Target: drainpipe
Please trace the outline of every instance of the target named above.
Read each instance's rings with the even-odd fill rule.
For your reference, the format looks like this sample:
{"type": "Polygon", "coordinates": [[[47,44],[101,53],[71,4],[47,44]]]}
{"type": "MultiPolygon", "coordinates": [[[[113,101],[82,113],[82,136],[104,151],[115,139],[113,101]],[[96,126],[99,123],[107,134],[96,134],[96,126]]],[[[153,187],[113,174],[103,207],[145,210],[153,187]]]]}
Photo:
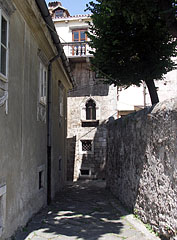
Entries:
{"type": "Polygon", "coordinates": [[[60,57],[62,52],[59,53],[53,58],[49,61],[48,70],[48,74],[47,91],[47,204],[49,205],[51,201],[51,147],[52,149],[51,142],[51,127],[52,121],[51,123],[52,118],[51,114],[52,114],[51,110],[52,96],[52,63],[60,57]]]}
{"type": "Polygon", "coordinates": [[[46,4],[45,0],[35,0],[37,5],[44,20],[47,26],[54,44],[55,45],[58,52],[58,54],[53,58],[49,61],[48,70],[48,76],[47,105],[47,204],[50,204],[51,200],[51,100],[52,102],[51,95],[51,89],[52,83],[51,85],[52,77],[52,63],[57,59],[60,57],[64,66],[65,70],[72,85],[73,87],[75,84],[74,79],[72,75],[72,72],[64,52],[53,22],[46,4]]]}

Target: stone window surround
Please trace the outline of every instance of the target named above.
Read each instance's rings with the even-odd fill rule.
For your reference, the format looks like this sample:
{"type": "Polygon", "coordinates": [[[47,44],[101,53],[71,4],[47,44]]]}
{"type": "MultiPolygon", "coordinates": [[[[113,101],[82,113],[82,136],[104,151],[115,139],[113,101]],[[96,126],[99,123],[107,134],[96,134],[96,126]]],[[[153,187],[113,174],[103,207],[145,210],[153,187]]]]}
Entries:
{"type": "Polygon", "coordinates": [[[42,63],[44,62],[40,62],[40,67],[39,82],[39,100],[40,104],[46,105],[47,103],[46,104],[47,96],[47,67],[42,63]]]}
{"type": "MultiPolygon", "coordinates": [[[[0,26],[2,31],[2,29],[2,20],[3,18],[5,23],[6,23],[5,27],[6,25],[6,30],[4,35],[5,37],[4,41],[3,42],[2,32],[1,30],[0,35],[0,41],[1,49],[3,48],[5,52],[5,58],[3,62],[5,62],[5,67],[4,72],[5,70],[4,74],[2,68],[0,74],[1,79],[4,79],[2,80],[7,81],[8,75],[8,55],[9,47],[8,49],[9,41],[9,19],[7,15],[6,17],[6,15],[2,9],[0,9],[0,26]]],[[[2,59],[2,54],[1,57],[2,59]]]]}
{"type": "MultiPolygon", "coordinates": [[[[4,93],[3,96],[0,97],[0,107],[4,106],[5,104],[5,113],[8,114],[8,51],[7,53],[7,65],[6,63],[7,68],[6,73],[7,71],[7,76],[4,77],[1,73],[0,76],[0,90],[4,93]]],[[[0,6],[1,14],[4,16],[8,23],[7,34],[7,42],[9,45],[8,31],[9,33],[9,21],[10,17],[15,10],[16,10],[14,5],[12,1],[13,0],[0,0],[0,6]]],[[[7,46],[7,52],[8,50],[8,44],[7,46]]]]}
{"type": "Polygon", "coordinates": [[[59,99],[58,97],[59,105],[59,116],[60,118],[64,117],[64,87],[62,83],[60,82],[62,81],[58,81],[58,89],[59,99]]]}
{"type": "Polygon", "coordinates": [[[82,154],[94,154],[94,144],[93,139],[89,139],[83,138],[85,139],[80,139],[79,144],[79,153],[82,154]],[[85,141],[83,140],[88,140],[92,142],[92,150],[90,151],[83,151],[82,148],[82,141],[85,141]]]}
{"type": "Polygon", "coordinates": [[[91,168],[82,167],[80,170],[79,176],[80,175],[82,178],[87,177],[85,178],[90,177],[91,177],[92,173],[91,168]],[[89,174],[81,174],[82,170],[84,170],[88,171],[89,174]]]}
{"type": "Polygon", "coordinates": [[[0,0],[0,20],[2,16],[6,20],[7,24],[7,38],[6,55],[6,75],[0,73],[0,89],[2,93],[3,91],[3,96],[0,97],[0,107],[4,106],[5,104],[5,113],[8,114],[8,62],[9,56],[8,58],[9,47],[8,49],[9,41],[9,16],[7,11],[4,11],[4,8],[2,8],[2,4],[0,0]]]}
{"type": "Polygon", "coordinates": [[[42,66],[44,70],[45,68],[46,74],[46,101],[47,101],[47,91],[48,71],[48,64],[49,62],[47,58],[44,53],[43,53],[41,49],[38,49],[38,53],[37,54],[39,58],[39,74],[38,93],[37,110],[37,120],[42,122],[46,123],[46,114],[47,102],[44,101],[41,98],[41,68],[42,66]]]}
{"type": "Polygon", "coordinates": [[[4,230],[5,224],[5,220],[6,204],[6,184],[2,185],[0,187],[0,237],[1,237],[4,230]]]}
{"type": "Polygon", "coordinates": [[[86,106],[86,120],[96,120],[96,104],[94,100],[93,99],[89,99],[86,103],[85,108],[86,106]]]}
{"type": "Polygon", "coordinates": [[[43,191],[45,187],[45,164],[41,165],[37,168],[37,176],[38,182],[37,180],[38,184],[37,187],[38,185],[38,191],[43,191]],[[39,178],[41,172],[41,186],[39,189],[39,178]]]}
{"type": "MultiPolygon", "coordinates": [[[[87,121],[86,118],[86,104],[90,99],[94,101],[96,105],[96,120],[100,120],[100,110],[101,112],[100,103],[97,101],[96,101],[94,97],[90,96],[90,97],[85,98],[82,102],[80,106],[81,116],[81,121],[87,121]]],[[[89,121],[91,121],[90,119],[89,121]]],[[[93,121],[95,121],[94,119],[93,121]]]]}

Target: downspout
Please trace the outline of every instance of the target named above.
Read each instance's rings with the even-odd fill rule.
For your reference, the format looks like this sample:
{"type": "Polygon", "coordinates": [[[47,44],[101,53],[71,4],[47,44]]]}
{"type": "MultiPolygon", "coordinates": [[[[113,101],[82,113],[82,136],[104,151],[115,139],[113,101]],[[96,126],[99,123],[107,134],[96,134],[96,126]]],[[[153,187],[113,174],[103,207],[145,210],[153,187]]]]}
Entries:
{"type": "Polygon", "coordinates": [[[51,114],[52,114],[51,110],[52,96],[52,63],[60,57],[62,52],[59,53],[49,61],[48,70],[48,74],[47,91],[47,204],[49,205],[51,201],[51,148],[52,150],[51,141],[51,124],[52,119],[51,114]]]}
{"type": "Polygon", "coordinates": [[[52,63],[57,59],[60,57],[64,66],[65,70],[72,85],[73,86],[75,85],[71,70],[66,57],[64,53],[63,48],[60,41],[53,22],[46,4],[45,0],[36,0],[36,3],[47,26],[54,44],[55,45],[58,52],[58,54],[49,61],[48,70],[48,74],[47,95],[47,204],[50,204],[51,200],[51,104],[52,100],[51,96],[52,78],[52,63]]]}

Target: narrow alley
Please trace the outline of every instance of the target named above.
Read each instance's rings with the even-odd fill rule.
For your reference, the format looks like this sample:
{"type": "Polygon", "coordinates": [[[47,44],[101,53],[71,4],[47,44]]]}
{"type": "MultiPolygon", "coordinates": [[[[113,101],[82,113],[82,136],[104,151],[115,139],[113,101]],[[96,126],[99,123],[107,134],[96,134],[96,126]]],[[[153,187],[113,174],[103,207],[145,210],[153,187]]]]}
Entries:
{"type": "Polygon", "coordinates": [[[142,223],[141,223],[131,215],[127,215],[123,209],[119,205],[116,199],[106,190],[104,181],[86,181],[80,181],[68,184],[63,191],[60,192],[53,203],[34,216],[32,220],[22,230],[17,232],[13,239],[16,240],[70,240],[68,239],[77,240],[121,240],[125,239],[130,240],[154,240],[159,238],[149,232],[142,223]]]}

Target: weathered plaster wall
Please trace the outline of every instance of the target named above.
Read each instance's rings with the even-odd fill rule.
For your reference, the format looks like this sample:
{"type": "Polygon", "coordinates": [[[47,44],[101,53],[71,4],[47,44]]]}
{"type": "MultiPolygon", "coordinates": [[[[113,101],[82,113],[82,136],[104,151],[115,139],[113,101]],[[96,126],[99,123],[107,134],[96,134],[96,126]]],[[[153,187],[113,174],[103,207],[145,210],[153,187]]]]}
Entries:
{"type": "Polygon", "coordinates": [[[25,224],[29,217],[46,203],[46,184],[43,189],[44,190],[39,191],[38,186],[38,167],[44,165],[45,170],[44,177],[46,180],[46,137],[46,124],[37,121],[37,104],[38,74],[36,66],[40,67],[37,56],[37,51],[38,47],[30,31],[23,18],[16,9],[10,19],[10,32],[9,65],[9,84],[8,115],[6,115],[2,106],[0,109],[0,123],[1,133],[0,142],[1,156],[0,179],[0,185],[5,183],[7,187],[6,198],[6,218],[2,238],[11,236],[17,227],[25,224]],[[32,79],[36,79],[36,81],[32,81],[32,79]]]}
{"type": "MultiPolygon", "coordinates": [[[[57,62],[54,62],[52,68],[52,77],[52,104],[51,129],[52,127],[51,133],[52,157],[51,155],[52,161],[52,166],[51,172],[52,180],[51,185],[52,183],[52,190],[51,194],[53,199],[58,190],[63,187],[66,181],[67,160],[66,151],[67,128],[67,92],[65,88],[64,87],[64,79],[63,74],[61,70],[60,71],[56,71],[57,67],[57,62]],[[63,106],[62,104],[63,112],[63,116],[60,116],[59,111],[60,113],[60,98],[59,83],[62,84],[63,88],[63,106]]],[[[59,66],[58,65],[58,70],[59,70],[59,66]]]]}
{"type": "MultiPolygon", "coordinates": [[[[34,1],[29,5],[27,0],[23,4],[17,0],[14,5],[16,9],[9,18],[10,23],[9,30],[9,58],[8,81],[8,114],[5,113],[5,105],[0,107],[0,205],[0,239],[3,240],[10,237],[18,227],[25,225],[30,218],[46,204],[47,200],[47,126],[46,121],[40,121],[38,118],[39,88],[39,82],[40,58],[38,54],[39,48],[48,61],[56,54],[55,49],[46,26],[40,17],[40,14],[34,1]],[[42,183],[43,187],[39,190],[39,171],[43,170],[42,183]],[[36,20],[32,8],[33,6],[39,16],[40,22],[36,20]],[[43,25],[44,29],[39,25],[43,25]],[[45,33],[48,37],[46,39],[45,33]]],[[[62,122],[59,125],[59,96],[58,81],[67,82],[59,62],[55,61],[52,65],[52,116],[51,114],[52,123],[51,146],[52,144],[51,189],[52,199],[56,192],[62,187],[65,180],[66,172],[66,154],[65,150],[66,138],[66,90],[64,89],[64,99],[63,111],[64,113],[62,122]],[[61,156],[62,162],[59,169],[59,159],[61,156]]]]}
{"type": "Polygon", "coordinates": [[[108,136],[107,181],[107,185],[114,195],[118,197],[121,202],[129,209],[134,209],[145,223],[150,223],[156,231],[166,236],[174,235],[177,228],[177,149],[176,145],[177,141],[177,99],[171,99],[158,104],[153,108],[146,109],[115,121],[111,121],[108,125],[108,136]]]}

